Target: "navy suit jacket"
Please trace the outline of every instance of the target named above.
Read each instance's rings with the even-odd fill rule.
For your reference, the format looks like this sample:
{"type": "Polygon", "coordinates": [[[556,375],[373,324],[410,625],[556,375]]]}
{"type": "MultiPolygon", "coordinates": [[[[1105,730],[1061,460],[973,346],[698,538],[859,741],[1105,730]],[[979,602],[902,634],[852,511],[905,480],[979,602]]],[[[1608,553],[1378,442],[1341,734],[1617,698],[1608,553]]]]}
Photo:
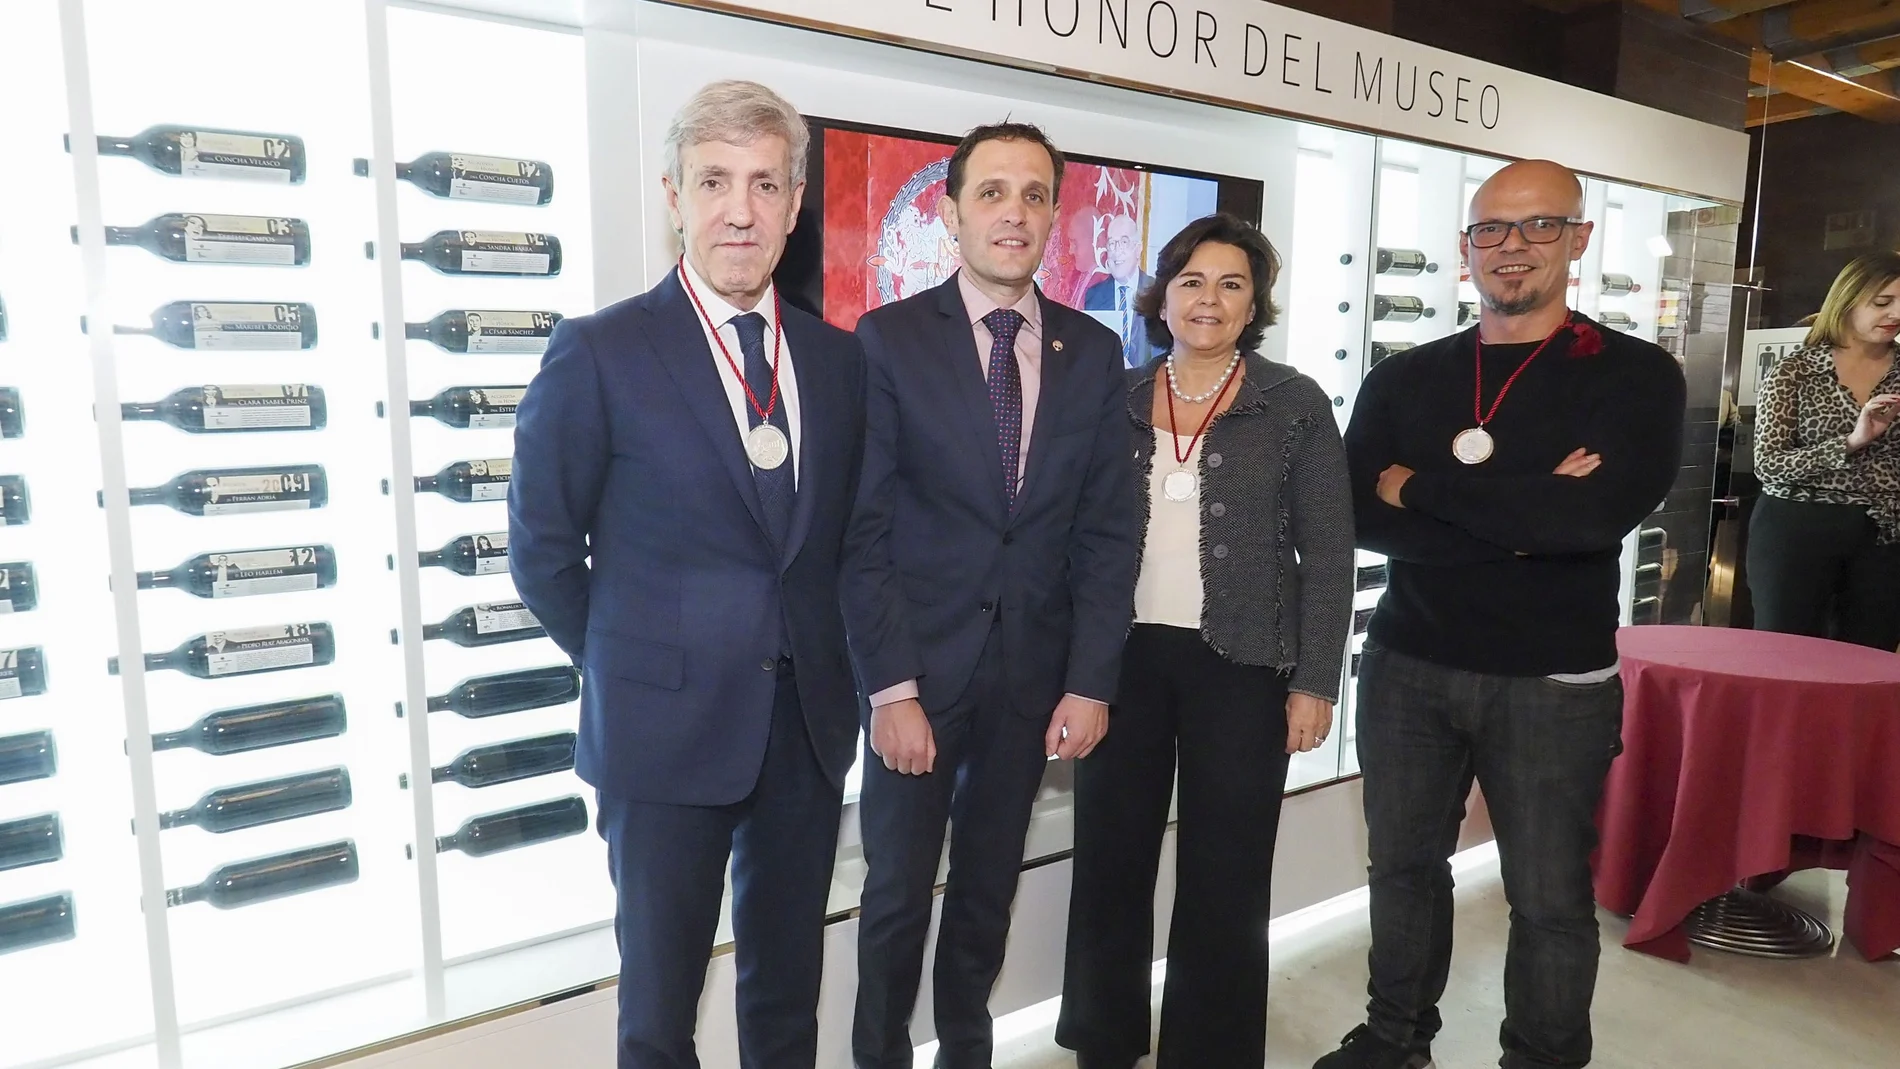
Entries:
{"type": "Polygon", "coordinates": [[[595,313],[562,321],[518,410],[510,508],[510,567],[521,598],[585,675],[576,770],[585,781],[617,799],[682,805],[721,805],[740,801],[752,791],[761,768],[771,721],[781,637],[789,640],[802,709],[818,760],[834,785],[841,785],[855,755],[857,704],[839,602],[841,549],[861,464],[864,379],[862,348],[854,337],[786,304],[783,323],[800,397],[801,428],[794,513],[787,545],[776,552],[764,523],[755,482],[702,326],[675,271],[653,290],[595,313]]]}
{"type": "MultiPolygon", "coordinates": [[[[1128,296],[1133,323],[1131,343],[1125,361],[1127,368],[1143,368],[1155,354],[1153,344],[1148,335],[1144,318],[1132,312],[1134,301],[1139,292],[1153,284],[1156,279],[1145,272],[1140,272],[1137,284],[1132,287],[1128,296]]],[[[1089,285],[1084,293],[1083,309],[1090,311],[1116,311],[1118,304],[1116,293],[1118,283],[1111,275],[1089,285]]]]}
{"type": "Polygon", "coordinates": [[[850,531],[844,597],[851,642],[867,695],[916,677],[926,713],[940,715],[966,691],[996,614],[1000,613],[1005,677],[1018,713],[1046,718],[1066,691],[1105,701],[1114,699],[1122,647],[1131,623],[1138,554],[1132,443],[1119,342],[1114,333],[1087,316],[1040,296],[1044,328],[1040,395],[1016,509],[1006,504],[995,421],[965,306],[955,278],[929,291],[872,311],[857,325],[869,369],[864,469],[850,531]]]}

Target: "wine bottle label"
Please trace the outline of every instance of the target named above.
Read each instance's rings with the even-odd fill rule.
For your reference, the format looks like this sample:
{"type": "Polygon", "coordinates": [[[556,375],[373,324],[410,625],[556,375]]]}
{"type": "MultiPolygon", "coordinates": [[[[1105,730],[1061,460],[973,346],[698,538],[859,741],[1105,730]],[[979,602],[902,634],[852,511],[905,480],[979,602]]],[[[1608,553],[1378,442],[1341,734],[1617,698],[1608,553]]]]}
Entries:
{"type": "Polygon", "coordinates": [[[0,651],[0,700],[18,698],[23,695],[22,681],[19,677],[20,668],[19,663],[20,649],[0,651]]]}
{"type": "Polygon", "coordinates": [[[471,499],[477,501],[506,500],[512,472],[512,458],[502,458],[470,462],[471,488],[471,499]]]}
{"type": "Polygon", "coordinates": [[[313,425],[307,385],[207,385],[203,387],[205,396],[204,421],[206,430],[236,430],[282,428],[307,428],[313,425]]]}
{"type": "Polygon", "coordinates": [[[299,510],[311,508],[308,496],[313,488],[312,476],[306,473],[284,473],[271,475],[209,476],[205,479],[207,501],[203,509],[205,515],[231,514],[281,510],[299,510]]]}
{"type": "Polygon", "coordinates": [[[185,220],[185,252],[187,262],[294,265],[296,252],[292,221],[284,218],[213,215],[186,215],[185,220]]]}
{"type": "Polygon", "coordinates": [[[294,305],[259,303],[192,303],[194,347],[203,350],[296,350],[302,347],[301,313],[294,305]]]}
{"type": "Polygon", "coordinates": [[[515,410],[525,392],[525,388],[485,388],[471,391],[470,398],[473,403],[490,410],[471,414],[469,426],[476,429],[503,429],[515,427],[516,421],[515,410]]]}
{"type": "Polygon", "coordinates": [[[546,350],[553,327],[552,318],[545,313],[484,310],[470,310],[465,313],[468,330],[467,348],[470,353],[540,353],[546,350]]]}
{"type": "Polygon", "coordinates": [[[478,635],[486,635],[507,631],[540,627],[538,620],[519,602],[480,604],[473,606],[475,630],[478,635]]]}
{"type": "Polygon", "coordinates": [[[460,255],[460,268],[463,272],[525,274],[548,274],[551,262],[550,254],[546,252],[547,242],[543,235],[517,232],[462,231],[460,235],[464,247],[460,255]]]}
{"type": "Polygon", "coordinates": [[[210,562],[216,570],[211,589],[213,598],[241,597],[273,593],[314,590],[319,588],[319,577],[315,570],[318,551],[313,547],[297,547],[289,549],[247,553],[220,553],[210,555],[210,562]]]}
{"type": "Polygon", "coordinates": [[[290,167],[291,145],[286,139],[190,130],[178,134],[181,159],[181,174],[191,177],[248,179],[289,184],[292,178],[290,167]]]}
{"type": "Polygon", "coordinates": [[[315,648],[307,625],[239,629],[209,633],[206,637],[208,648],[208,674],[214,677],[260,671],[276,668],[314,664],[315,648]]]}
{"type": "Polygon", "coordinates": [[[542,191],[532,182],[539,172],[539,165],[531,161],[473,155],[451,154],[450,198],[505,203],[534,205],[539,203],[542,191]]]}
{"type": "Polygon", "coordinates": [[[474,536],[476,553],[475,570],[477,575],[506,573],[509,569],[508,551],[508,534],[504,531],[474,536]]]}

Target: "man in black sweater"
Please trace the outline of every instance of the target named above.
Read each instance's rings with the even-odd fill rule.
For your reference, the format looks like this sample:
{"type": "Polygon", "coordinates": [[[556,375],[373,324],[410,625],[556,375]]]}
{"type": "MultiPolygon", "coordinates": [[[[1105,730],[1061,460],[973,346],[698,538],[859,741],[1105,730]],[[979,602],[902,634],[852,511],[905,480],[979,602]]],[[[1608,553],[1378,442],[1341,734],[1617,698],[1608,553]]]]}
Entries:
{"type": "Polygon", "coordinates": [[[1511,913],[1500,1064],[1508,1069],[1585,1066],[1591,1055],[1590,1009],[1600,948],[1588,859],[1597,842],[1593,818],[1610,763],[1619,750],[1622,700],[1616,645],[1621,542],[1665,497],[1678,471],[1686,387],[1677,360],[1654,345],[1599,326],[1566,307],[1569,265],[1587,249],[1593,225],[1582,220],[1582,187],[1573,172],[1544,160],[1505,166],[1477,191],[1461,245],[1483,305],[1478,326],[1388,358],[1367,375],[1347,435],[1360,546],[1390,556],[1390,584],[1370,624],[1359,680],[1358,742],[1369,841],[1372,937],[1368,1019],[1314,1069],[1420,1069],[1428,1064],[1452,950],[1453,888],[1449,864],[1474,776],[1487,797],[1511,913]]]}

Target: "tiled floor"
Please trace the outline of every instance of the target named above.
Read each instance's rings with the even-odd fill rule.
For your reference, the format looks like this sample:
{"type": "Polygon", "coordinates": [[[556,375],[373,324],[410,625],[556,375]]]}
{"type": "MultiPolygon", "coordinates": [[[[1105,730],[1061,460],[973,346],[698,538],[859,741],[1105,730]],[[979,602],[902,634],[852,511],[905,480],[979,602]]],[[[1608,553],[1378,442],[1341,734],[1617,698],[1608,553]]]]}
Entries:
{"type": "MultiPolygon", "coordinates": [[[[1790,962],[1760,960],[1702,950],[1685,966],[1624,950],[1620,945],[1627,922],[1603,916],[1603,957],[1594,1017],[1598,1069],[1697,1069],[1735,1066],[1750,1069],[1893,1069],[1900,1066],[1900,956],[1878,964],[1865,963],[1849,948],[1832,957],[1790,962]]],[[[1362,910],[1275,942],[1267,1069],[1307,1069],[1362,1017],[1366,939],[1362,910]]],[[[1494,861],[1460,879],[1456,958],[1443,1008],[1447,1026],[1435,1046],[1438,1069],[1483,1069],[1497,1065],[1496,1031],[1502,1012],[1501,972],[1507,922],[1494,861]]],[[[1073,1059],[1050,1041],[1052,1025],[1045,1023],[999,1046],[995,1069],[1071,1069],[1073,1059]]],[[[1809,872],[1791,879],[1776,894],[1838,922],[1845,891],[1841,874],[1809,872]]]]}

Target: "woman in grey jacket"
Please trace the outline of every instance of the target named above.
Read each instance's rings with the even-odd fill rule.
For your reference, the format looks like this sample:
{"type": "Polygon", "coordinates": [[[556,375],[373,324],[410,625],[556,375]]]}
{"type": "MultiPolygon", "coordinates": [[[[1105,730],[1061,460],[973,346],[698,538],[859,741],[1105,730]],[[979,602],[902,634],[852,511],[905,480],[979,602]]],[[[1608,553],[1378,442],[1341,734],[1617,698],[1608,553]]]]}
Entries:
{"type": "Polygon", "coordinates": [[[1129,414],[1136,428],[1136,466],[1144,537],[1135,611],[1107,736],[1077,770],[1072,902],[1058,1042],[1078,1053],[1078,1069],[1130,1069],[1149,1047],[1152,905],[1159,858],[1179,761],[1177,879],[1158,1057],[1159,1069],[1260,1065],[1264,1061],[1270,875],[1289,755],[1321,745],[1332,727],[1351,615],[1354,537],[1346,458],[1329,399],[1311,378],[1254,354],[1276,313],[1269,296],[1280,267],[1276,252],[1254,225],[1220,213],[1191,223],[1161,250],[1154,282],[1136,304],[1161,357],[1130,373],[1129,414]]]}

